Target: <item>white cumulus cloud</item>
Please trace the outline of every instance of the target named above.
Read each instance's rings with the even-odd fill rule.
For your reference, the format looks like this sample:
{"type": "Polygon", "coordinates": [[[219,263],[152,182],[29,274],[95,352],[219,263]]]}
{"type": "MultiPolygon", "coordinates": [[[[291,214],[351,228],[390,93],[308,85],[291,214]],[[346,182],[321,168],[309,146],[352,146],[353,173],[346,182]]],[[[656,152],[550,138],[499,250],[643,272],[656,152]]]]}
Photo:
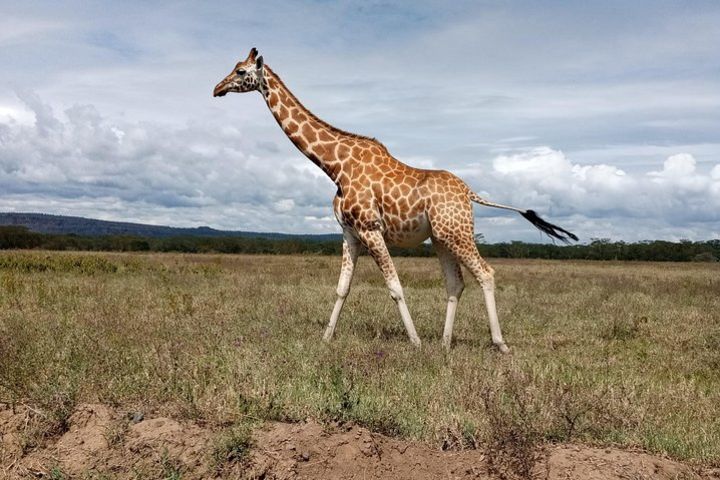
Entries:
{"type": "MultiPolygon", "coordinates": [[[[665,159],[660,170],[629,173],[615,166],[605,164],[585,165],[574,163],[561,151],[543,146],[512,154],[501,155],[492,160],[490,171],[464,169],[465,178],[474,186],[494,200],[523,208],[531,208],[543,213],[567,228],[577,230],[586,236],[606,236],[617,239],[636,240],[658,238],[711,238],[717,236],[720,229],[720,163],[708,171],[699,171],[695,157],[688,153],[678,153],[665,159]]],[[[498,213],[482,210],[480,215],[495,215],[498,213]]],[[[482,230],[482,218],[477,227],[482,230]]],[[[494,239],[492,232],[488,238],[494,239]]]]}
{"type": "Polygon", "coordinates": [[[23,101],[36,117],[33,123],[0,122],[0,210],[34,211],[183,225],[209,224],[218,228],[303,232],[317,230],[317,226],[303,223],[303,215],[329,214],[334,190],[330,180],[305,173],[304,159],[259,147],[243,131],[216,124],[188,125],[180,127],[146,122],[119,122],[106,118],[92,105],[75,105],[59,114],[33,94],[22,94],[23,101]],[[291,215],[297,204],[300,209],[299,215],[291,215]]]}

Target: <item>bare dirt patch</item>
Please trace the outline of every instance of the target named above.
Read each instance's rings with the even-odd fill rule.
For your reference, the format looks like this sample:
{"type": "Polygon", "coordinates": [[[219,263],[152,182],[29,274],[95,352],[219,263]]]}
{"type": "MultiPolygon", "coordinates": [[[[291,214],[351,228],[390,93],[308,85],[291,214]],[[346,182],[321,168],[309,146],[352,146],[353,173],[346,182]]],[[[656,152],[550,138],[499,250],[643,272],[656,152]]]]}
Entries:
{"type": "MultiPolygon", "coordinates": [[[[393,439],[354,425],[335,425],[329,428],[313,422],[299,424],[273,424],[256,433],[257,445],[251,456],[252,475],[257,478],[298,479],[332,478],[337,479],[475,479],[520,478],[510,470],[491,472],[488,461],[491,453],[484,450],[442,451],[423,444],[393,439]]],[[[701,472],[678,462],[640,452],[596,448],[580,445],[545,446],[537,451],[537,459],[529,478],[554,480],[569,479],[611,480],[616,479],[645,479],[720,478],[718,472],[705,471],[701,472]]]]}
{"type": "Polygon", "coordinates": [[[190,423],[181,423],[172,419],[159,417],[135,422],[127,415],[103,405],[86,404],[79,406],[69,418],[67,431],[59,436],[34,441],[28,449],[28,436],[34,435],[31,426],[40,413],[26,407],[0,408],[0,478],[85,478],[89,476],[102,474],[110,478],[215,478],[208,457],[213,430],[190,423]]]}
{"type": "MultiPolygon", "coordinates": [[[[518,478],[510,468],[506,471],[489,461],[490,452],[481,450],[442,451],[425,444],[391,438],[352,424],[323,425],[313,421],[295,424],[270,423],[254,431],[251,451],[218,464],[217,442],[224,429],[165,418],[141,418],[97,403],[78,406],[68,419],[66,432],[50,437],[38,437],[34,427],[42,413],[28,407],[0,405],[0,478],[185,478],[189,479],[222,478],[308,479],[323,478],[346,479],[427,479],[446,478],[469,479],[518,478]]],[[[701,470],[674,461],[640,452],[575,445],[559,445],[539,448],[530,478],[543,479],[665,479],[720,478],[720,471],[701,470]]]]}

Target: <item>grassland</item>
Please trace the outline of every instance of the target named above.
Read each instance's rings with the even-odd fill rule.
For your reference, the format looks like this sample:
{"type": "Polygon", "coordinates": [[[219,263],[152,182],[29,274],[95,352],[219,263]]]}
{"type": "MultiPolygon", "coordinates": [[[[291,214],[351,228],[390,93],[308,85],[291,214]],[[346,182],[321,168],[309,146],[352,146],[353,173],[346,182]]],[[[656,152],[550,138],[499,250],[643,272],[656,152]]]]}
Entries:
{"type": "Polygon", "coordinates": [[[539,442],[571,441],[639,447],[698,464],[720,465],[720,267],[712,264],[606,263],[496,260],[499,315],[512,355],[499,355],[490,344],[481,290],[471,283],[460,301],[453,349],[448,355],[440,346],[446,298],[437,260],[404,258],[396,261],[423,346],[419,351],[409,344],[395,308],[371,259],[363,257],[332,344],[320,342],[334,299],[340,258],[316,256],[243,256],[6,252],[0,254],[0,401],[26,404],[46,413],[48,434],[60,429],[77,402],[100,402],[133,411],[147,408],[220,426],[277,419],[350,420],[382,432],[454,449],[482,445],[520,449],[539,442]]]}

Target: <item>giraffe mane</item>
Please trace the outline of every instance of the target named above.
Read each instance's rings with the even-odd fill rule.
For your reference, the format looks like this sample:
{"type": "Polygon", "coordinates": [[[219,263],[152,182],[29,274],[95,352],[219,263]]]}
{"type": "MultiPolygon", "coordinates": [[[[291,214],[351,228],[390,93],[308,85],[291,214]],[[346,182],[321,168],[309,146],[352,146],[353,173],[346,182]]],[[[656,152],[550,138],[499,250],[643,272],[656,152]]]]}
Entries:
{"type": "Polygon", "coordinates": [[[385,153],[389,153],[385,145],[375,138],[346,131],[332,125],[318,117],[309,109],[302,104],[302,103],[284,83],[280,76],[271,69],[268,65],[264,65],[264,69],[270,72],[278,82],[285,90],[291,98],[296,104],[307,112],[311,119],[315,121],[325,128],[327,128],[335,133],[357,139],[371,141],[378,145],[385,153]]]}

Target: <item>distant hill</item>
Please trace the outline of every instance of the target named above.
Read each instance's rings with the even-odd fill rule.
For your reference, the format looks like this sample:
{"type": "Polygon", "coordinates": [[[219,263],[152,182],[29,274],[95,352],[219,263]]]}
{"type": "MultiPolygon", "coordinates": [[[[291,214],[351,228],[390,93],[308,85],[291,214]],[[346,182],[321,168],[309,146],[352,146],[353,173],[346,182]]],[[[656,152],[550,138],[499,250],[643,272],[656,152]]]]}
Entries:
{"type": "Polygon", "coordinates": [[[159,238],[187,236],[200,237],[233,237],[279,239],[290,239],[324,241],[336,240],[341,241],[342,234],[322,234],[318,235],[304,234],[288,234],[268,232],[233,231],[218,230],[205,226],[190,228],[181,228],[125,222],[108,221],[81,217],[42,214],[36,213],[0,213],[0,225],[26,226],[32,232],[51,234],[73,234],[83,236],[133,236],[159,238]]]}

